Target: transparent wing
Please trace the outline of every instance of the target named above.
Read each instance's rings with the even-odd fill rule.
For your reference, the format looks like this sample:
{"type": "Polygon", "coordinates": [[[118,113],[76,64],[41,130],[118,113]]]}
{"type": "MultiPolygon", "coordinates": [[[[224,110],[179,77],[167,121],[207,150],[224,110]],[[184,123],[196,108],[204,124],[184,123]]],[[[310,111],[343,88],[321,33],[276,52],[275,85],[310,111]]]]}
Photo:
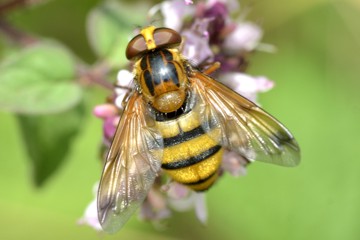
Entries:
{"type": "Polygon", "coordinates": [[[111,146],[107,156],[100,183],[98,194],[98,214],[100,223],[105,231],[111,233],[118,231],[128,220],[144,200],[148,193],[161,166],[162,143],[160,135],[157,132],[153,121],[147,116],[147,109],[141,97],[135,91],[130,98],[124,111],[118,126],[111,146]]]}
{"type": "Polygon", "coordinates": [[[250,160],[254,160],[286,166],[295,166],[299,164],[300,160],[300,150],[296,141],[292,135],[282,124],[269,114],[249,100],[239,95],[227,87],[215,80],[200,72],[196,72],[193,78],[190,79],[193,90],[197,96],[199,103],[199,109],[203,128],[207,132],[215,133],[218,129],[218,133],[213,136],[224,146],[250,160]]]}

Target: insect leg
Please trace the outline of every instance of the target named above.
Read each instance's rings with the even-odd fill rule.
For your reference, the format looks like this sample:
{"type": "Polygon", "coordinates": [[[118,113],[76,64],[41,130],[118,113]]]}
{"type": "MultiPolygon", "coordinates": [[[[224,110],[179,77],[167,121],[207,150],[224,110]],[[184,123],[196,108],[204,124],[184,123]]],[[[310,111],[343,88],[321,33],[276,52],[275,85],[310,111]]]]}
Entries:
{"type": "Polygon", "coordinates": [[[221,64],[220,62],[214,62],[214,63],[204,70],[203,73],[206,73],[204,74],[208,75],[212,73],[218,69],[220,68],[221,64]]]}

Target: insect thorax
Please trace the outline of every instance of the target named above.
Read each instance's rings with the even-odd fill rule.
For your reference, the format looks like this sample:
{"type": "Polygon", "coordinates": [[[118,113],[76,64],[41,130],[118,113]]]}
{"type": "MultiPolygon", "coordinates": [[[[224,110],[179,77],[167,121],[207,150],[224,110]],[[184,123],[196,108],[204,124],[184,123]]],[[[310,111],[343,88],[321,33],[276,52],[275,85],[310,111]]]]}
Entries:
{"type": "Polygon", "coordinates": [[[163,48],[148,52],[136,63],[135,68],[137,75],[137,79],[143,95],[146,102],[149,102],[155,108],[161,112],[167,113],[175,111],[183,105],[186,98],[186,88],[188,80],[184,67],[183,61],[180,55],[176,49],[161,49],[163,48]]]}

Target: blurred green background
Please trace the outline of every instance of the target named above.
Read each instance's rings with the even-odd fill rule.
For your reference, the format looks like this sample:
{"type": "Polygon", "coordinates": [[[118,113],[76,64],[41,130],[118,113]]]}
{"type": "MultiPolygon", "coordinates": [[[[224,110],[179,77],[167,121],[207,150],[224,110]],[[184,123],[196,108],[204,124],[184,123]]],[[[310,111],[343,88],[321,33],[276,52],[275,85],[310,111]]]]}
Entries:
{"type": "MultiPolygon", "coordinates": [[[[360,239],[360,139],[360,0],[345,1],[307,0],[284,1],[276,0],[249,0],[240,2],[242,7],[250,7],[249,19],[258,23],[264,28],[265,34],[264,42],[277,46],[278,52],[274,54],[257,53],[251,58],[250,73],[256,75],[264,75],[275,81],[276,87],[271,91],[260,96],[260,101],[264,108],[281,120],[294,134],[302,148],[302,162],[299,167],[290,169],[257,163],[249,167],[247,176],[236,179],[227,175],[207,193],[209,216],[208,226],[204,227],[197,220],[193,212],[175,214],[169,221],[167,229],[157,230],[150,224],[138,221],[135,216],[117,235],[110,236],[98,233],[86,226],[79,226],[75,223],[83,214],[84,209],[93,197],[91,189],[100,176],[101,165],[98,159],[98,148],[102,139],[101,121],[92,116],[91,111],[95,105],[103,102],[107,92],[91,88],[86,94],[87,118],[66,162],[52,178],[40,189],[35,188],[31,181],[30,163],[27,157],[16,119],[12,114],[0,112],[0,239],[162,239],[239,239],[244,240],[267,239],[360,239]]],[[[11,21],[21,28],[39,35],[58,39],[70,47],[77,55],[91,63],[95,58],[89,47],[85,32],[86,13],[100,1],[90,0],[84,1],[54,0],[47,3],[15,12],[11,17],[11,21]]],[[[0,51],[6,50],[0,40],[0,51]]]]}

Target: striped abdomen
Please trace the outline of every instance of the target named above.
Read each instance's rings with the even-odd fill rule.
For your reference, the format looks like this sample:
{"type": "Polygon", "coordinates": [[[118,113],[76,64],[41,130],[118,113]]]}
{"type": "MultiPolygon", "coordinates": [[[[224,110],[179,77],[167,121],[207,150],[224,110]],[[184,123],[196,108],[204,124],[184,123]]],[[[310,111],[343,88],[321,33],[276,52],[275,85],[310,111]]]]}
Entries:
{"type": "MultiPolygon", "coordinates": [[[[164,147],[162,164],[162,168],[176,181],[183,184],[196,191],[203,191],[208,189],[215,181],[218,175],[218,171],[221,161],[223,153],[223,148],[204,131],[200,124],[198,114],[193,110],[175,120],[160,122],[156,122],[163,136],[164,142],[164,147]]],[[[219,130],[213,130],[214,132],[210,135],[217,135],[215,131],[219,130]]]]}

